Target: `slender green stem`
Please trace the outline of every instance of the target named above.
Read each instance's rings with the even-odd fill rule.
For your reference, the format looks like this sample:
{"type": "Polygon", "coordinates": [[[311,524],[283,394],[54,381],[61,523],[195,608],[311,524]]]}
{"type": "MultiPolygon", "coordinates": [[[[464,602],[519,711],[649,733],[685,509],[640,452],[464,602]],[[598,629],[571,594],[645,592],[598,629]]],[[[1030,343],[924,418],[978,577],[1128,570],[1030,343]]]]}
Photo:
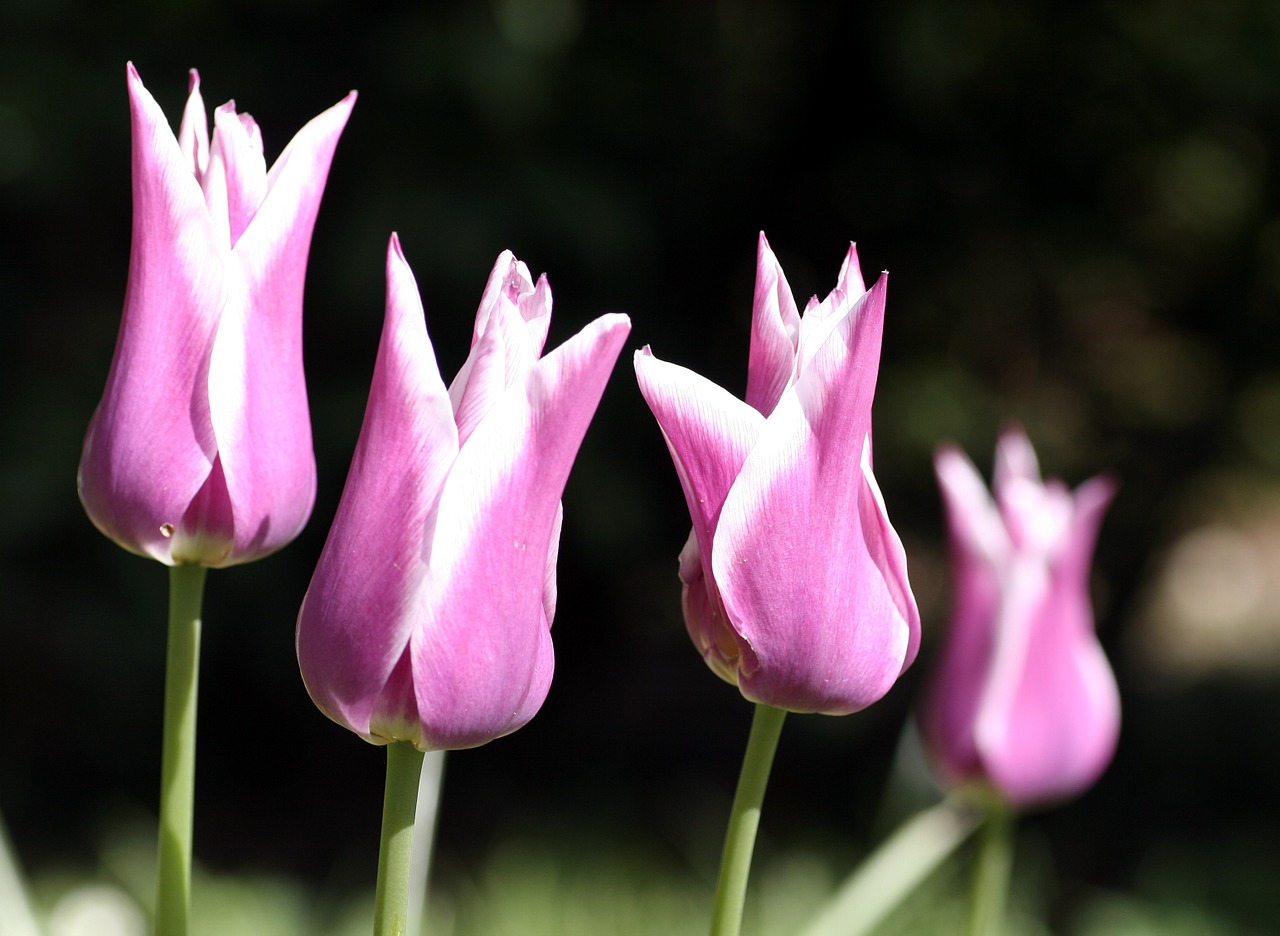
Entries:
{"type": "Polygon", "coordinates": [[[724,843],[711,927],[711,936],[737,936],[740,930],[752,855],[763,801],[772,764],[786,714],[783,710],[757,703],[724,843]]]}
{"type": "Polygon", "coordinates": [[[157,936],[186,936],[189,918],[197,699],[201,609],[206,570],[204,566],[179,564],[170,569],[169,627],[164,702],[159,833],[157,859],[157,895],[155,921],[157,936]]]}
{"type": "Polygon", "coordinates": [[[970,836],[979,823],[981,813],[964,807],[954,796],[918,813],[901,826],[859,865],[840,888],[801,931],[801,936],[865,936],[873,931],[970,836]]]}
{"type": "Polygon", "coordinates": [[[387,745],[388,758],[375,901],[374,936],[408,936],[407,921],[415,815],[423,754],[408,742],[393,742],[387,745]]]}
{"type": "Polygon", "coordinates": [[[1014,816],[1007,806],[993,797],[987,804],[987,816],[979,839],[973,878],[973,891],[968,930],[969,936],[999,936],[1003,931],[1003,921],[1012,866],[1014,816]]]}

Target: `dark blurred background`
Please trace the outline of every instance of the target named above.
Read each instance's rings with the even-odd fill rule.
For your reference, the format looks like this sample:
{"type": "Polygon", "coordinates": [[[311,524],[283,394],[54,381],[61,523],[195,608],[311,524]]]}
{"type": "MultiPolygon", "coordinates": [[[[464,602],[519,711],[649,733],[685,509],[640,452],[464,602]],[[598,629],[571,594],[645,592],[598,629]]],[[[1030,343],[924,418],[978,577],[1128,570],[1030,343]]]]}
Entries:
{"type": "Polygon", "coordinates": [[[675,566],[689,524],[663,442],[634,384],[629,353],[644,344],[740,393],[744,387],[757,231],[766,231],[800,299],[828,292],[851,239],[868,274],[893,271],[876,413],[877,476],[907,551],[927,630],[922,658],[884,702],[852,718],[792,717],[784,735],[762,828],[762,851],[803,848],[829,857],[836,875],[886,828],[890,765],[946,620],[945,550],[930,455],[941,440],[959,441],[986,471],[1001,423],[1025,424],[1048,472],[1073,484],[1110,467],[1124,484],[1101,535],[1094,582],[1100,631],[1121,679],[1126,723],[1115,765],[1093,792],[1023,825],[1054,867],[1042,906],[1053,925],[1069,929],[1092,893],[1120,891],[1157,903],[1190,903],[1243,932],[1271,931],[1280,866],[1280,357],[1277,353],[1280,247],[1275,145],[1280,137],[1280,6],[1265,0],[1169,3],[891,0],[846,5],[769,0],[621,5],[571,0],[352,5],[329,0],[0,1],[0,605],[0,810],[29,872],[93,861],[113,827],[150,815],[157,797],[166,570],[115,548],[88,524],[74,494],[81,436],[106,378],[124,291],[130,235],[130,146],[124,62],[132,60],[176,127],[194,66],[209,108],[232,97],[261,124],[270,161],[304,122],[354,88],[361,94],[333,164],[310,258],[305,332],[320,489],[310,527],[280,555],[208,577],[201,695],[196,857],[210,869],[287,874],[340,890],[371,886],[385,757],[316,712],[297,677],[293,622],[339,494],[360,422],[382,319],[385,241],[398,230],[424,295],[429,326],[446,378],[462,363],[484,278],[503,247],[549,276],[556,299],[552,346],[604,311],[628,311],[635,327],[565,493],[555,682],[543,712],[517,735],[449,757],[439,840],[443,873],[464,874],[512,836],[569,848],[581,841],[638,845],[694,874],[712,875],[750,708],[702,665],[682,631],[675,566]]]}

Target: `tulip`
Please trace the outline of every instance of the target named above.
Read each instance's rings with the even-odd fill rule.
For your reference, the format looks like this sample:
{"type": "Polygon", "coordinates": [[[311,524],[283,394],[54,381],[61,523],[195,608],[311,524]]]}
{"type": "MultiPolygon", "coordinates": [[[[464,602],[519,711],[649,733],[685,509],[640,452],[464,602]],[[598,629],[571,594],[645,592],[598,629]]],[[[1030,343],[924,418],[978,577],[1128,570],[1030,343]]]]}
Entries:
{"type": "Polygon", "coordinates": [[[938,769],[948,784],[982,780],[1016,808],[1072,797],[1092,785],[1113,756],[1119,729],[1119,697],[1116,682],[1095,634],[1088,590],[1090,561],[1100,523],[1116,489],[1113,479],[1095,476],[1072,493],[1059,481],[1042,482],[1034,450],[1022,430],[1005,431],[997,447],[993,501],[971,461],[956,447],[940,448],[935,461],[950,530],[954,591],[951,629],[921,718],[924,735],[938,769]]]}
{"type": "Polygon", "coordinates": [[[81,500],[94,525],[124,548],[171,565],[188,562],[217,568],[258,558],[292,541],[308,519],[315,495],[315,468],[302,363],[301,322],[304,274],[311,235],[334,149],[355,101],[355,91],[307,124],[267,171],[259,126],[229,102],[216,109],[211,143],[196,71],[190,73],[189,96],[177,139],[131,63],[127,67],[133,141],[133,226],[130,267],[122,322],[103,397],[92,418],[84,444],[78,481],[81,500]]]}
{"type": "Polygon", "coordinates": [[[914,659],[919,642],[919,615],[908,582],[904,549],[889,520],[872,468],[871,410],[878,369],[885,306],[886,276],[867,291],[851,244],[835,288],[821,303],[814,296],[801,317],[781,268],[762,233],[760,239],[745,403],[691,370],[658,360],[647,347],[634,356],[639,384],[668,444],[694,525],[679,564],[686,628],[710,668],[752,701],[788,711],[845,714],[861,709],[883,696],[914,659]]]}
{"type": "Polygon", "coordinates": [[[364,422],[338,510],[298,617],[297,650],[303,679],[314,702],[329,717],[376,744],[406,740],[421,750],[470,748],[517,730],[538,711],[548,690],[554,664],[549,630],[555,609],[555,570],[560,523],[560,499],[571,465],[631,324],[625,315],[605,315],[542,358],[553,303],[545,276],[533,284],[526,266],[506,251],[497,260],[480,303],[469,356],[449,389],[444,386],[427,333],[421,300],[396,236],[388,250],[386,316],[364,422]]]}

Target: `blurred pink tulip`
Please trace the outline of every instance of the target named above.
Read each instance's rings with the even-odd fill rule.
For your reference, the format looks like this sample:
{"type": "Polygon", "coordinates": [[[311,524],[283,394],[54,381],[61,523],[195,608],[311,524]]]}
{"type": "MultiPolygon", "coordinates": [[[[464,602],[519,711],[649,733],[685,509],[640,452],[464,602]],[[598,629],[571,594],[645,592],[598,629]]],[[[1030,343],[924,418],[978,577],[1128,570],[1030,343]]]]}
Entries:
{"type": "Polygon", "coordinates": [[[1006,430],[997,447],[993,501],[972,462],[956,447],[943,447],[936,456],[936,469],[946,508],[950,533],[954,591],[951,625],[937,674],[921,715],[926,742],[946,782],[953,784],[972,779],[989,782],[1010,804],[1026,806],[1070,797],[1091,786],[1113,757],[1119,729],[1119,696],[1114,676],[1096,638],[1088,590],[1091,557],[1100,523],[1116,487],[1106,475],[1092,478],[1072,493],[1059,481],[1042,482],[1034,450],[1023,431],[1006,430]]]}
{"type": "Polygon", "coordinates": [[[497,260],[480,303],[469,356],[448,390],[440,377],[416,285],[394,235],[388,251],[386,317],[365,418],[344,492],[297,622],[297,651],[303,679],[314,702],[329,717],[372,742],[409,741],[422,750],[471,748],[516,730],[536,714],[548,691],[554,663],[550,631],[556,600],[555,573],[560,523],[560,498],[575,456],[631,325],[625,315],[605,315],[542,358],[553,303],[545,276],[534,285],[525,266],[506,251],[497,260]]]}
{"type": "Polygon", "coordinates": [[[915,658],[919,640],[919,616],[908,581],[904,548],[890,523],[872,470],[871,410],[879,364],[887,278],[866,291],[852,245],[841,269],[836,289],[823,301],[812,298],[801,317],[779,264],[762,233],[759,244],[746,403],[686,368],[659,361],[646,347],[634,356],[639,385],[665,436],[694,525],[679,562],[686,628],[709,666],[750,700],[797,712],[851,713],[881,698],[915,658]]]}
{"type": "Polygon", "coordinates": [[[190,72],[190,92],[177,139],[131,63],[127,67],[133,141],[133,227],[130,267],[122,322],[105,390],[86,435],[78,479],[81,500],[94,525],[124,548],[168,564],[193,563],[219,567],[256,559],[290,542],[305,525],[315,497],[315,469],[302,360],[301,323],[304,276],[311,235],[334,149],[355,101],[354,92],[307,124],[267,171],[258,125],[229,102],[216,109],[211,144],[197,72],[190,72]]]}

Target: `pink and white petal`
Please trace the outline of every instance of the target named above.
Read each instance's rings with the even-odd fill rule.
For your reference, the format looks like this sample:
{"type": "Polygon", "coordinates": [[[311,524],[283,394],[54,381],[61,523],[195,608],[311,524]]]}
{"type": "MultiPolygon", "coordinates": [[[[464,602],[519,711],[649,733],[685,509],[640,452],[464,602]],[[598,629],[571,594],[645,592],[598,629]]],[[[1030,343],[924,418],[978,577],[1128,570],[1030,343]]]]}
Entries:
{"type": "Polygon", "coordinates": [[[1090,570],[1098,533],[1106,512],[1118,491],[1118,483],[1112,475],[1104,474],[1093,477],[1079,486],[1072,497],[1072,508],[1070,524],[1056,558],[1055,573],[1062,580],[1064,589],[1071,582],[1079,594],[1087,596],[1090,570]]]}
{"type": "Polygon", "coordinates": [[[796,362],[801,322],[791,289],[780,266],[762,231],[759,238],[746,397],[747,403],[767,417],[786,388],[794,383],[797,371],[796,362]]]}
{"type": "Polygon", "coordinates": [[[1002,597],[996,569],[1004,564],[1009,553],[1008,538],[997,510],[977,470],[964,453],[954,446],[944,446],[935,454],[935,469],[945,505],[950,543],[952,610],[943,651],[922,711],[922,728],[929,740],[929,748],[950,783],[981,773],[981,764],[974,738],[974,724],[994,652],[996,615],[1002,597]]]}
{"type": "Polygon", "coordinates": [[[554,659],[544,601],[547,562],[561,497],[572,463],[630,327],[626,316],[612,315],[600,318],[537,363],[520,383],[498,401],[461,449],[440,497],[433,536],[424,558],[431,569],[418,602],[425,621],[414,632],[410,645],[419,713],[424,725],[424,747],[468,748],[514,731],[538,710],[549,685],[554,659]]]}
{"type": "Polygon", "coordinates": [[[712,553],[712,543],[723,503],[766,422],[764,416],[714,383],[688,369],[656,359],[647,346],[634,354],[634,365],[639,386],[667,442],[686,500],[703,562],[708,562],[712,553]]]}
{"type": "Polygon", "coordinates": [[[261,137],[255,124],[236,113],[234,102],[227,102],[216,109],[214,115],[214,148],[221,158],[226,188],[227,214],[230,246],[234,246],[251,221],[267,193],[266,167],[261,137]]]}
{"type": "MultiPolygon", "coordinates": [[[[1023,693],[1026,669],[1038,625],[1035,619],[1042,613],[1050,581],[1049,569],[1043,557],[1019,553],[1011,556],[1000,571],[1001,599],[992,624],[993,638],[990,662],[983,681],[974,723],[975,745],[984,766],[984,773],[994,779],[993,764],[1001,764],[1008,773],[1016,757],[1026,761],[1028,754],[1044,755],[1028,751],[1019,738],[1014,737],[1016,713],[1011,710],[1023,693]]],[[[1024,725],[1042,721],[1047,713],[1041,699],[1031,698],[1020,703],[1029,707],[1020,713],[1024,725]]],[[[1043,743],[1050,748],[1056,741],[1047,737],[1043,743]]]]}
{"type": "Polygon", "coordinates": [[[213,352],[210,386],[214,422],[230,497],[236,513],[236,545],[232,561],[245,561],[270,553],[292,540],[308,520],[315,494],[315,467],[302,357],[302,302],[306,263],[315,219],[333,152],[354,101],[354,93],[307,124],[281,154],[287,165],[275,178],[265,200],[232,251],[235,275],[227,277],[234,285],[213,352]]]}
{"type": "Polygon", "coordinates": [[[887,578],[893,573],[877,564],[872,540],[881,534],[877,524],[868,523],[870,495],[857,467],[842,479],[846,492],[828,501],[821,498],[826,486],[796,463],[809,460],[815,448],[800,427],[805,421],[794,395],[787,394],[769,419],[795,428],[791,433],[767,426],[724,504],[712,554],[713,577],[719,586],[729,622],[755,654],[754,669],[744,658],[737,680],[745,698],[794,711],[845,714],[866,707],[887,692],[902,671],[917,622],[907,621],[887,578]]]}
{"type": "Polygon", "coordinates": [[[1110,760],[1119,731],[1119,698],[1113,674],[1088,626],[1079,619],[1090,617],[1087,599],[1076,587],[1051,586],[1039,576],[1046,570],[1033,570],[1027,580],[1010,592],[1008,613],[998,626],[1009,634],[1007,666],[1001,661],[993,678],[989,702],[984,700],[976,731],[986,773],[1005,796],[1018,805],[1040,804],[1073,795],[1091,784],[1110,760]]]}
{"type": "Polygon", "coordinates": [[[1024,430],[1018,426],[1008,426],[1001,433],[997,443],[995,463],[993,473],[993,488],[999,500],[1005,486],[1018,479],[1033,482],[1038,485],[1042,482],[1037,456],[1031,443],[1024,430]]]}
{"type": "Polygon", "coordinates": [[[304,682],[318,707],[336,721],[369,738],[375,708],[385,723],[395,696],[404,704],[408,674],[407,650],[411,631],[422,624],[418,602],[426,567],[423,551],[438,498],[458,451],[452,413],[427,332],[419,293],[395,235],[388,250],[386,316],[366,414],[340,504],[297,622],[297,651],[304,682]],[[396,680],[392,675],[398,665],[405,669],[396,680]]]}
{"type": "Polygon", "coordinates": [[[760,669],[740,672],[739,683],[746,698],[793,710],[841,714],[859,710],[882,696],[901,673],[918,629],[913,603],[902,607],[896,568],[887,563],[877,505],[862,469],[883,322],[884,279],[867,296],[860,314],[847,316],[769,417],[725,501],[716,533],[711,565],[731,624],[755,651],[760,669]]]}
{"type": "Polygon", "coordinates": [[[856,314],[860,301],[866,292],[857,258],[855,245],[851,243],[841,267],[836,287],[820,303],[815,296],[810,300],[802,317],[797,350],[797,371],[801,372],[809,366],[814,356],[825,343],[840,321],[850,314],[856,314]]]}
{"type": "Polygon", "coordinates": [[[749,666],[754,666],[755,658],[728,625],[718,591],[699,547],[696,532],[692,529],[679,557],[679,577],[682,583],[682,609],[687,631],[707,664],[715,674],[732,685],[737,685],[739,666],[745,654],[749,666]]]}
{"type": "Polygon", "coordinates": [[[552,296],[544,274],[535,285],[526,263],[518,260],[510,250],[504,250],[497,259],[484,289],[473,329],[472,347],[490,326],[495,312],[501,305],[514,306],[525,326],[534,360],[541,355],[548,332],[552,307],[552,296]]]}
{"type": "Polygon", "coordinates": [[[521,314],[526,323],[530,346],[533,350],[535,358],[540,356],[544,348],[551,320],[552,298],[550,286],[544,273],[538,278],[533,292],[522,294],[518,300],[521,314]]]}
{"type": "Polygon", "coordinates": [[[194,178],[198,181],[202,179],[208,163],[210,145],[206,110],[199,90],[200,82],[198,71],[192,68],[189,72],[189,95],[183,114],[178,135],[179,145],[194,178]]]}
{"type": "Polygon", "coordinates": [[[962,550],[974,553],[992,563],[998,565],[1003,563],[1012,546],[1001,515],[975,466],[963,451],[952,445],[941,446],[935,456],[935,471],[943,498],[953,550],[962,550]]]}
{"type": "Polygon", "coordinates": [[[841,266],[837,279],[838,286],[848,295],[856,298],[866,291],[865,281],[861,271],[855,243],[851,243],[841,266]]]}
{"type": "Polygon", "coordinates": [[[210,352],[225,296],[225,272],[229,260],[206,213],[200,189],[160,108],[130,63],[127,68],[133,139],[133,225],[129,277],[122,322],[104,393],[87,432],[79,473],[80,497],[95,526],[126,548],[171,564],[169,532],[180,522],[193,496],[203,486],[218,452],[209,412],[207,373],[210,352]]]}
{"type": "Polygon", "coordinates": [[[557,581],[557,569],[559,550],[559,544],[563,521],[563,505],[559,503],[550,539],[550,545],[546,562],[546,571],[543,595],[543,605],[545,617],[549,628],[554,620],[558,596],[557,581]]]}
{"type": "Polygon", "coordinates": [[[901,672],[905,672],[916,659],[921,640],[919,611],[909,581],[905,549],[899,536],[889,519],[883,496],[873,472],[871,461],[871,436],[869,432],[865,439],[861,466],[864,482],[861,500],[863,525],[869,551],[875,565],[882,570],[895,607],[899,609],[909,628],[908,642],[901,672]]]}
{"type": "Polygon", "coordinates": [[[471,343],[472,348],[476,344],[489,326],[490,319],[502,296],[507,293],[509,277],[520,270],[524,265],[519,262],[511,250],[503,250],[495,262],[485,285],[474,322],[471,343]]]}
{"type": "Polygon", "coordinates": [[[527,268],[507,250],[499,258],[491,274],[478,310],[470,354],[450,386],[450,394],[463,443],[500,396],[524,375],[539,357],[546,334],[551,308],[551,292],[544,276],[535,288],[529,278],[527,268]]]}

